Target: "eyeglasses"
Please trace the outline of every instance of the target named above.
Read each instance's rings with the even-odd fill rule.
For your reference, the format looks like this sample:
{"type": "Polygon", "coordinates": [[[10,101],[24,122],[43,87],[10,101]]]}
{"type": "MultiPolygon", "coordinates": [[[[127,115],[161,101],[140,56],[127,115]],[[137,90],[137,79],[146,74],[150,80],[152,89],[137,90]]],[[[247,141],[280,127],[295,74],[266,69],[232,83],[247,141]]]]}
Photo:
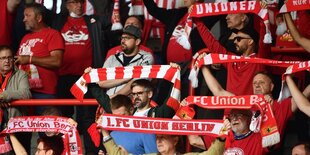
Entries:
{"type": "Polygon", "coordinates": [[[0,57],[1,62],[2,61],[6,60],[11,61],[14,59],[13,56],[8,56],[4,57],[0,57]]]}
{"type": "Polygon", "coordinates": [[[243,39],[251,39],[253,38],[249,38],[238,36],[237,36],[232,40],[236,41],[236,39],[238,43],[239,42],[243,39]]]}
{"type": "Polygon", "coordinates": [[[121,40],[125,39],[123,40],[127,41],[131,39],[135,39],[135,37],[129,36],[121,36],[121,40]]]}
{"type": "Polygon", "coordinates": [[[131,93],[131,96],[134,97],[138,96],[141,97],[143,93],[148,92],[146,91],[140,91],[142,92],[131,93]]]}

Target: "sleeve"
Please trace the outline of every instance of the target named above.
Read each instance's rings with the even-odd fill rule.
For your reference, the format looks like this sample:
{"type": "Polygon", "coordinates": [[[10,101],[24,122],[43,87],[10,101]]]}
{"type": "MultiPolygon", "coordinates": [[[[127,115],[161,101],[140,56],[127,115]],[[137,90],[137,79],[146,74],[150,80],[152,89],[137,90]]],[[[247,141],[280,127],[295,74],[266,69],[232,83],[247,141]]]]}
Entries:
{"type": "Polygon", "coordinates": [[[146,135],[142,135],[143,141],[143,146],[146,154],[151,153],[157,153],[158,151],[157,149],[156,138],[155,134],[144,134],[146,135]]]}
{"type": "Polygon", "coordinates": [[[202,39],[205,44],[211,52],[223,54],[227,54],[227,50],[217,41],[209,30],[204,24],[203,22],[199,20],[195,20],[196,22],[197,28],[202,39]]]}
{"type": "Polygon", "coordinates": [[[264,37],[266,33],[266,28],[265,24],[264,24],[262,19],[256,19],[260,21],[259,25],[260,23],[259,32],[260,36],[259,37],[261,38],[259,38],[258,49],[257,53],[259,58],[270,58],[271,56],[271,48],[272,44],[270,44],[264,43],[264,37]]]}
{"type": "Polygon", "coordinates": [[[3,95],[3,99],[4,101],[8,101],[22,99],[27,99],[31,98],[31,95],[29,83],[27,74],[23,71],[18,70],[13,76],[17,76],[14,78],[11,77],[12,82],[16,83],[13,85],[17,85],[17,89],[15,88],[9,88],[5,90],[2,94],[3,95]]]}
{"type": "Polygon", "coordinates": [[[208,150],[201,153],[187,153],[183,155],[222,155],[224,151],[224,148],[225,142],[222,142],[217,139],[212,143],[212,144],[210,148],[208,150]]]}
{"type": "Polygon", "coordinates": [[[90,91],[92,95],[103,108],[106,113],[112,113],[109,102],[110,102],[110,98],[109,97],[106,93],[104,89],[100,88],[97,84],[88,84],[88,88],[90,91]]]}
{"type": "MultiPolygon", "coordinates": [[[[181,18],[184,14],[182,13],[176,13],[181,9],[171,9],[159,8],[155,2],[153,1],[155,0],[143,0],[145,6],[149,14],[153,16],[153,17],[157,19],[166,25],[171,23],[171,19],[177,19],[181,18]],[[176,17],[179,16],[181,17],[176,17]]],[[[184,12],[185,13],[186,13],[187,8],[184,12]]]]}
{"type": "Polygon", "coordinates": [[[107,154],[112,155],[126,155],[129,154],[123,151],[122,150],[119,146],[116,145],[113,139],[110,140],[104,143],[104,146],[107,152],[107,154]]]}
{"type": "Polygon", "coordinates": [[[48,48],[49,52],[53,51],[54,50],[64,50],[65,46],[64,40],[60,33],[60,32],[57,31],[53,29],[49,29],[51,30],[51,34],[47,44],[48,44],[48,48]]]}

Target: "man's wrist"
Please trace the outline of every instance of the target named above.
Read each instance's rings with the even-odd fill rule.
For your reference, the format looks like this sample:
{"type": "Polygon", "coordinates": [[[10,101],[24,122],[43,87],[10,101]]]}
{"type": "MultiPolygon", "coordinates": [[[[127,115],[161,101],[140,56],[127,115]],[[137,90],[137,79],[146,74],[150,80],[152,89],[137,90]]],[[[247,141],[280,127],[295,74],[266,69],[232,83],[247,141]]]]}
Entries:
{"type": "Polygon", "coordinates": [[[103,136],[103,143],[105,143],[111,140],[113,138],[109,135],[107,136],[103,136]]]}

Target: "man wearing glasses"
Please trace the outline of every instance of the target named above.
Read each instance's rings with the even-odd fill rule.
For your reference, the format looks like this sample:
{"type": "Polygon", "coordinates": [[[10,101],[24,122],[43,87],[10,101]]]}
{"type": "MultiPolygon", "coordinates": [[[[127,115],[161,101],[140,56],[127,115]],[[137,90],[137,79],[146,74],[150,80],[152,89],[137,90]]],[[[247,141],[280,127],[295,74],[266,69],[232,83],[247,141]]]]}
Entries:
{"type": "MultiPolygon", "coordinates": [[[[122,33],[120,44],[121,42],[121,47],[122,51],[111,56],[106,60],[103,66],[103,67],[108,68],[108,67],[129,66],[136,66],[151,65],[154,63],[154,59],[151,53],[143,50],[139,48],[139,46],[141,42],[141,38],[142,34],[141,29],[137,27],[132,25],[127,25],[123,30],[123,35],[122,33]]],[[[104,88],[108,88],[107,93],[111,98],[117,94],[129,95],[131,91],[130,89],[131,83],[134,81],[131,79],[118,79],[120,80],[115,80],[101,81],[98,83],[100,87],[104,88]]]]}
{"type": "MultiPolygon", "coordinates": [[[[8,107],[8,103],[13,100],[23,99],[27,99],[31,98],[31,94],[27,74],[23,71],[14,66],[14,59],[12,50],[8,46],[2,45],[0,48],[0,71],[1,75],[0,78],[1,82],[0,97],[0,106],[2,107],[0,110],[0,130],[4,129],[5,125],[9,119],[13,117],[26,115],[27,109],[21,106],[19,107],[8,107]]],[[[5,153],[10,151],[7,146],[10,146],[9,141],[4,137],[0,137],[0,154],[5,153]]],[[[22,134],[17,134],[18,139],[22,140],[22,144],[26,145],[26,136],[30,137],[29,134],[25,134],[21,133],[22,134]]]]}
{"type": "MultiPolygon", "coordinates": [[[[253,88],[249,87],[252,83],[252,80],[256,72],[265,71],[265,66],[262,64],[256,64],[244,62],[233,62],[229,63],[223,64],[227,71],[227,90],[237,95],[251,95],[253,92],[253,88]]],[[[237,34],[233,38],[236,49],[236,53],[241,56],[248,57],[263,57],[263,53],[258,52],[258,44],[263,41],[259,37],[259,35],[254,28],[246,27],[239,30],[235,30],[237,34]]],[[[229,51],[222,46],[213,36],[208,29],[201,21],[197,20],[196,22],[198,30],[203,39],[204,42],[210,51],[215,53],[237,55],[234,53],[229,51]]]]}

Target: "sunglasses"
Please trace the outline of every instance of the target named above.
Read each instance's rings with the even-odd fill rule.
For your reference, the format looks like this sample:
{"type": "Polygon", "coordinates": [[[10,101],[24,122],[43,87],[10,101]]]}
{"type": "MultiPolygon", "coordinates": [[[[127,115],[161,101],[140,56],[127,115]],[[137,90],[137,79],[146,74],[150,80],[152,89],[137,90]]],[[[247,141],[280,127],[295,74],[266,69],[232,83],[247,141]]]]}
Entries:
{"type": "Polygon", "coordinates": [[[251,39],[253,38],[249,38],[238,36],[237,36],[232,40],[234,41],[238,40],[236,41],[239,42],[244,39],[251,39]]]}

